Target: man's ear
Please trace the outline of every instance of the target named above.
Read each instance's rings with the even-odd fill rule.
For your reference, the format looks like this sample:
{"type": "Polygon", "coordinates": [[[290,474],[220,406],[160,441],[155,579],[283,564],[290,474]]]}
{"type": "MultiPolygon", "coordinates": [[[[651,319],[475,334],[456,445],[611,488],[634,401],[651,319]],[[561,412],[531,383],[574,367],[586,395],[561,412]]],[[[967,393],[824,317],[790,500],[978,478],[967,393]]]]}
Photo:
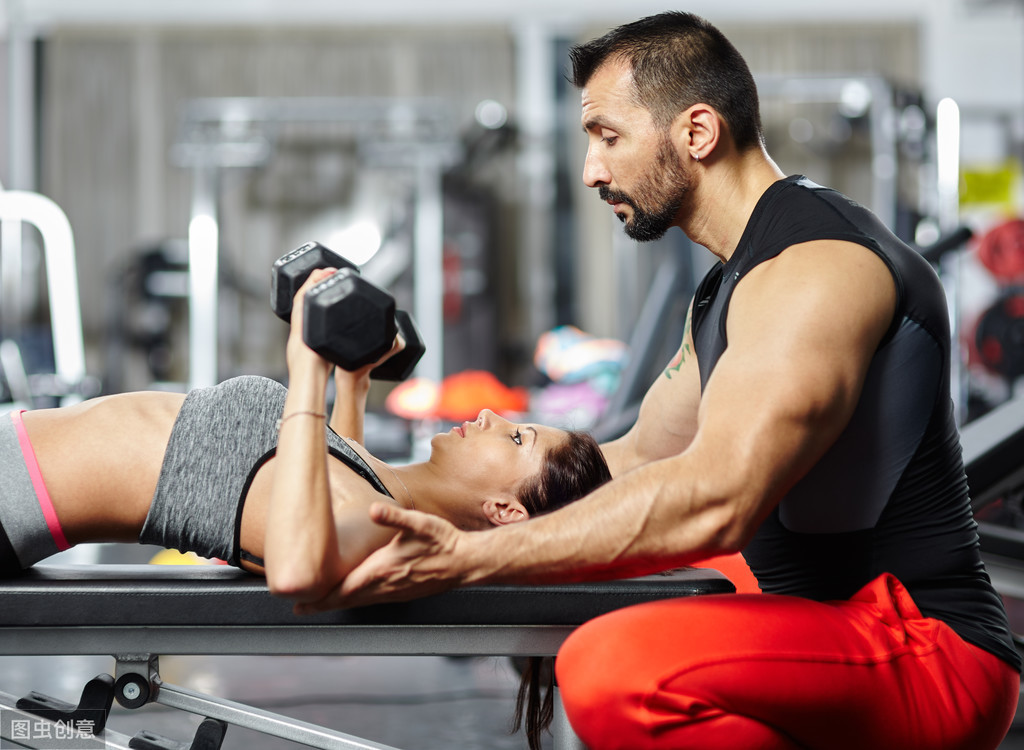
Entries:
{"type": "Polygon", "coordinates": [[[517,500],[511,497],[500,497],[502,498],[485,500],[482,507],[487,520],[494,526],[501,526],[522,521],[529,520],[529,514],[525,507],[517,500]]]}
{"type": "Polygon", "coordinates": [[[716,110],[704,103],[697,103],[678,115],[671,125],[671,137],[682,155],[696,161],[704,160],[712,154],[717,146],[722,135],[723,123],[716,110]]]}

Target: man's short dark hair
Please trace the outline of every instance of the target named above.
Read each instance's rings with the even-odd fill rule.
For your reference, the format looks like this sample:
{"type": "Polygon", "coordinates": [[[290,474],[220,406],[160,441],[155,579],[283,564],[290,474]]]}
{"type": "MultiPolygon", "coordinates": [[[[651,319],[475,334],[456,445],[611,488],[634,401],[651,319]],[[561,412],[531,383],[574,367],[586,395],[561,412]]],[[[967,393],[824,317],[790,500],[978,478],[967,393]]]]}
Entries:
{"type": "Polygon", "coordinates": [[[763,137],[756,84],[744,59],[728,39],[715,27],[694,14],[672,11],[649,17],[618,27],[598,39],[573,47],[570,51],[573,84],[582,89],[605,62],[621,59],[631,67],[633,75],[633,98],[636,104],[649,110],[657,126],[667,128],[677,115],[697,103],[705,103],[714,108],[725,122],[736,146],[740,151],[763,145],[763,137]]]}

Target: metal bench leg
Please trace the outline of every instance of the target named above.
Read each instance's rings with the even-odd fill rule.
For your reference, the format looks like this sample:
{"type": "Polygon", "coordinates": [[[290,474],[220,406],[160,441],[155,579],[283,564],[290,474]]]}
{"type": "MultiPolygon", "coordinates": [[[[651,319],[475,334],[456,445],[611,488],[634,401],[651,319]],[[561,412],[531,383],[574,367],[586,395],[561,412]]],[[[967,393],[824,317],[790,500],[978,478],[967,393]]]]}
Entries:
{"type": "Polygon", "coordinates": [[[556,687],[554,697],[554,713],[551,727],[554,740],[553,750],[586,750],[585,746],[576,734],[569,723],[560,695],[560,691],[556,687]]]}

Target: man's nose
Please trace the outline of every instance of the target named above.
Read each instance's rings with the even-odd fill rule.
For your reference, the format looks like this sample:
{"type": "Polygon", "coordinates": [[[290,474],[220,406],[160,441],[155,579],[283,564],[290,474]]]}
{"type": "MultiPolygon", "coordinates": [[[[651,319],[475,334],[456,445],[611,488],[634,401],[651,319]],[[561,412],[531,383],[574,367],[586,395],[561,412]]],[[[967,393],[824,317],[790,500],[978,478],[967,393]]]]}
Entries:
{"type": "Polygon", "coordinates": [[[610,174],[602,159],[597,156],[592,149],[588,149],[583,171],[583,182],[589,187],[594,188],[604,185],[610,184],[611,180],[610,174]]]}

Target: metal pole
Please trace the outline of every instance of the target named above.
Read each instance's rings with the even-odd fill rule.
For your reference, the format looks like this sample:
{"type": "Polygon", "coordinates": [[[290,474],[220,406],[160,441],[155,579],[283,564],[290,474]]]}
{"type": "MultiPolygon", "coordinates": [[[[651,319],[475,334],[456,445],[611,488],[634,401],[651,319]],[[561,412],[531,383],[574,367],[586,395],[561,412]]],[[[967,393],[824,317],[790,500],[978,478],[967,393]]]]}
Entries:
{"type": "Polygon", "coordinates": [[[213,386],[218,382],[218,287],[219,265],[219,229],[217,217],[217,168],[209,165],[199,165],[194,168],[192,211],[188,234],[189,280],[189,388],[213,386]]]}
{"type": "Polygon", "coordinates": [[[35,166],[36,145],[35,140],[34,104],[35,72],[33,57],[34,36],[24,22],[21,2],[9,2],[8,8],[7,48],[8,70],[8,174],[6,187],[12,189],[37,190],[37,178],[35,166]]]}
{"type": "Polygon", "coordinates": [[[414,301],[415,317],[427,349],[416,368],[417,375],[439,384],[444,377],[443,274],[443,204],[441,170],[437,158],[424,151],[418,160],[416,177],[417,181],[414,234],[414,301]]]}
{"type": "MultiPolygon", "coordinates": [[[[938,206],[937,215],[940,231],[944,234],[954,231],[959,226],[960,136],[960,115],[958,105],[952,99],[946,98],[939,102],[936,112],[936,157],[938,206]]],[[[940,264],[949,310],[951,344],[950,385],[957,425],[966,423],[968,387],[967,379],[966,352],[959,344],[960,327],[961,275],[961,252],[957,250],[945,254],[940,264]]]]}
{"type": "Polygon", "coordinates": [[[896,230],[897,211],[898,149],[896,133],[896,114],[892,99],[893,95],[891,87],[883,79],[873,78],[866,81],[872,93],[870,117],[870,136],[872,151],[872,208],[884,224],[892,230],[896,230]]]}
{"type": "Polygon", "coordinates": [[[223,699],[211,697],[182,687],[157,681],[155,703],[223,721],[229,724],[322,750],[397,750],[392,747],[344,734],[323,727],[269,712],[243,704],[223,699]]]}
{"type": "Polygon", "coordinates": [[[568,720],[561,698],[559,689],[555,688],[554,711],[551,728],[554,741],[552,750],[586,750],[585,746],[575,733],[568,720]]]}
{"type": "MultiPolygon", "coordinates": [[[[35,158],[36,151],[33,95],[35,79],[35,72],[32,53],[33,39],[22,19],[23,12],[20,2],[8,2],[7,50],[7,76],[8,172],[6,176],[6,189],[33,191],[36,187],[35,158]]],[[[23,299],[23,239],[21,223],[17,221],[4,223],[0,245],[0,306],[3,324],[1,333],[5,337],[17,338],[22,331],[23,299]]]]}
{"type": "Polygon", "coordinates": [[[518,264],[519,292],[525,302],[525,340],[532,343],[554,323],[554,276],[552,244],[552,232],[555,194],[555,162],[553,152],[556,113],[555,76],[558,65],[554,58],[553,32],[543,22],[533,21],[518,29],[516,34],[517,86],[517,121],[520,132],[518,167],[524,201],[523,210],[528,219],[523,223],[518,264]]]}

